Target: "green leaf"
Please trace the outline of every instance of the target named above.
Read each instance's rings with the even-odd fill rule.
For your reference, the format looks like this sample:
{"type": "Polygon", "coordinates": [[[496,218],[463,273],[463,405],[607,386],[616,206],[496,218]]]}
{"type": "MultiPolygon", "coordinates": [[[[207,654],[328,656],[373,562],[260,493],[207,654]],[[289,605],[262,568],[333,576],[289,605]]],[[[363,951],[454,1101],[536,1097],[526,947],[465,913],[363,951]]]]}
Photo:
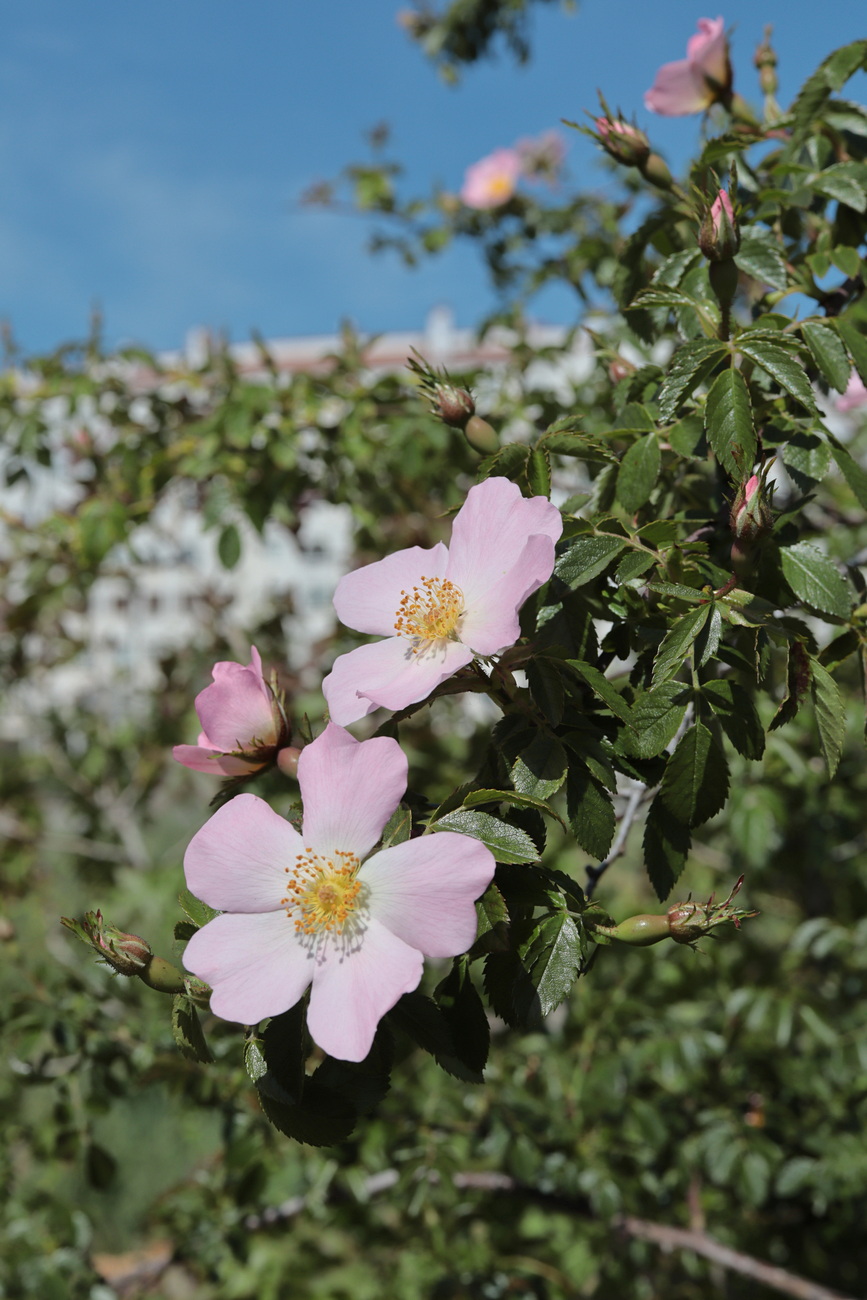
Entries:
{"type": "Polygon", "coordinates": [[[725,345],[717,340],[700,339],[684,344],[674,353],[668,373],[660,389],[658,398],[660,422],[668,422],[674,418],[681,403],[704,379],[726,353],[725,345]]]}
{"type": "Polygon", "coordinates": [[[211,908],[185,889],[178,894],[178,901],[186,916],[197,928],[201,928],[210,920],[219,914],[215,909],[211,908]]]}
{"type": "Polygon", "coordinates": [[[235,523],[230,523],[221,530],[218,540],[217,549],[220,561],[224,568],[231,569],[238,563],[241,553],[241,540],[239,531],[235,523]]]}
{"type": "Polygon", "coordinates": [[[729,367],[717,377],[708,393],[705,411],[705,426],[708,442],[717,457],[730,475],[739,480],[748,476],[756,456],[756,441],[748,387],[739,371],[729,367]]]}
{"type": "Polygon", "coordinates": [[[658,562],[658,557],[648,552],[636,549],[622,558],[615,572],[615,581],[619,584],[624,584],[638,579],[658,562]]]}
{"type": "Polygon", "coordinates": [[[676,734],[683,720],[690,697],[690,690],[681,683],[667,681],[639,695],[632,706],[631,721],[633,731],[622,730],[618,739],[618,747],[636,758],[648,759],[662,753],[676,734]]]}
{"type": "MultiPolygon", "coordinates": [[[[291,1106],[300,1102],[305,1084],[305,1061],[311,1047],[306,1028],[306,999],[302,999],[287,1011],[271,1018],[259,1040],[262,1060],[265,1068],[255,1076],[259,1091],[278,1103],[291,1106]]],[[[254,1057],[247,1061],[248,1073],[251,1063],[257,1065],[254,1057]]]]}
{"type": "Polygon", "coordinates": [[[838,332],[845,343],[854,365],[863,382],[867,383],[867,337],[850,321],[842,317],[836,319],[835,324],[838,332]]]}
{"type": "Polygon", "coordinates": [[[548,499],[551,489],[551,469],[549,457],[543,447],[537,446],[530,451],[527,461],[527,481],[532,495],[542,496],[548,499]]]}
{"type": "MultiPolygon", "coordinates": [[[[616,463],[617,457],[611,449],[591,435],[576,431],[559,431],[556,424],[542,437],[537,446],[546,453],[578,458],[593,463],[616,463]]],[[[570,423],[574,421],[574,417],[568,417],[570,423]]]]}
{"type": "Polygon", "coordinates": [[[519,949],[519,955],[530,982],[530,987],[518,1001],[516,1008],[519,1020],[526,1023],[547,1015],[559,1005],[569,993],[583,966],[582,935],[575,920],[564,912],[557,912],[543,918],[534,924],[528,936],[519,949]]]}
{"type": "Polygon", "coordinates": [[[299,1142],[314,1146],[334,1145],[345,1140],[352,1133],[358,1118],[358,1112],[347,1100],[326,1089],[310,1089],[301,1104],[287,1105],[276,1101],[266,1093],[258,1090],[259,1101],[263,1111],[270,1123],[285,1135],[299,1142]]]}
{"type": "Polygon", "coordinates": [[[836,331],[827,325],[812,321],[805,321],[801,327],[802,334],[819,369],[830,387],[842,393],[846,390],[851,372],[846,350],[836,331]]]}
{"type": "Polygon", "coordinates": [[[828,473],[831,461],[831,450],[827,444],[814,433],[799,432],[795,433],[788,443],[782,448],[782,460],[797,486],[803,491],[808,491],[828,473]]]}
{"type": "Polygon", "coordinates": [[[410,838],[412,827],[412,815],[409,809],[400,804],[382,830],[382,847],[384,848],[396,845],[404,842],[410,838]]]}
{"type": "Polygon", "coordinates": [[[797,598],[815,610],[848,620],[853,605],[848,585],[834,563],[825,554],[809,543],[799,542],[792,546],[780,549],[780,556],[783,574],[787,583],[797,598]]]}
{"type": "Polygon", "coordinates": [[[863,508],[867,510],[867,472],[851,455],[842,443],[832,434],[826,431],[830,445],[832,455],[852,491],[863,508]]]}
{"type": "Polygon", "coordinates": [[[690,652],[694,642],[709,616],[711,607],[709,603],[691,610],[676,620],[663,639],[657,652],[653,670],[653,685],[655,686],[673,677],[682,667],[690,652]]]}
{"type": "Polygon", "coordinates": [[[529,688],[537,706],[552,726],[558,726],[562,720],[565,700],[565,689],[562,674],[558,668],[556,662],[538,654],[528,664],[526,669],[529,688]]]}
{"type": "Polygon", "coordinates": [[[811,660],[812,678],[812,694],[822,749],[830,778],[834,777],[841,758],[846,724],[846,707],[839,688],[830,674],[816,658],[811,660]]]}
{"type": "Polygon", "coordinates": [[[626,539],[608,535],[579,537],[566,553],[558,559],[554,571],[556,576],[573,588],[582,586],[603,572],[626,545],[626,539]]]}
{"type": "Polygon", "coordinates": [[[719,679],[702,684],[702,694],[719,720],[729,740],[742,756],[753,761],[761,759],[764,752],[765,738],[760,718],[750,695],[738,684],[728,679],[719,679]]]}
{"type": "Polygon", "coordinates": [[[630,513],[635,513],[648,499],[656,482],[659,473],[661,458],[658,439],[655,433],[650,433],[634,443],[626,452],[621,462],[618,474],[616,491],[617,497],[625,509],[630,513]]]}
{"type": "Polygon", "coordinates": [[[453,1048],[451,1054],[438,1057],[439,1063],[450,1072],[470,1082],[483,1082],[483,1071],[487,1062],[490,1040],[490,1028],[485,1009],[470,975],[467,958],[457,958],[449,973],[436,988],[434,996],[452,1036],[453,1048]]]}
{"type": "Polygon", "coordinates": [[[645,824],[643,843],[646,868],[651,882],[660,901],[665,901],[683,870],[691,845],[690,829],[670,813],[659,794],[651,804],[645,824]]]}
{"type": "Polygon", "coordinates": [[[811,413],[815,413],[815,401],[809,381],[802,365],[790,349],[755,337],[746,332],[737,338],[737,347],[741,353],[767,372],[779,385],[811,413]]]}
{"type": "Polygon", "coordinates": [[[810,181],[812,189],[824,195],[840,202],[860,213],[867,211],[867,168],[864,164],[852,162],[837,163],[813,176],[810,181]]]}
{"type": "Polygon", "coordinates": [[[528,449],[525,445],[518,443],[509,443],[491,456],[484,459],[479,463],[477,474],[480,481],[490,476],[501,476],[516,480],[526,469],[528,449]]]}
{"type": "Polygon", "coordinates": [[[864,64],[867,41],[858,40],[836,50],[825,59],[803,85],[793,105],[793,137],[798,141],[815,130],[832,92],[839,91],[851,75],[864,64]]]}
{"type": "Polygon", "coordinates": [[[773,233],[759,226],[745,226],[741,232],[741,246],[734,259],[738,268],[761,283],[784,291],[788,286],[787,273],[782,250],[773,233]]]}
{"type": "Polygon", "coordinates": [[[532,809],[549,816],[561,820],[554,810],[540,798],[512,790],[480,789],[466,794],[463,799],[463,807],[472,808],[495,802],[502,802],[514,807],[532,809]]]}
{"type": "Polygon", "coordinates": [[[695,642],[695,655],[698,667],[704,667],[715,655],[719,646],[723,629],[723,621],[722,614],[718,605],[713,603],[710,610],[710,614],[706,622],[697,635],[695,642]]]}
{"type": "Polygon", "coordinates": [[[598,861],[603,861],[613,840],[616,829],[616,818],[610,795],[598,779],[594,776],[581,763],[573,762],[569,769],[566,784],[567,808],[570,825],[577,842],[598,861]]]}
{"type": "Polygon", "coordinates": [[[811,660],[803,644],[798,641],[793,641],[790,646],[788,655],[786,692],[774,717],[769,726],[768,730],[774,730],[792,720],[797,713],[810,687],[811,681],[811,660]]]}
{"type": "Polygon", "coordinates": [[[685,825],[695,827],[710,819],[724,806],[728,792],[729,776],[726,758],[710,730],[701,722],[696,722],[684,735],[668,762],[660,790],[660,798],[672,816],[685,825]]]}
{"type": "Polygon", "coordinates": [[[533,840],[523,831],[485,813],[464,809],[459,809],[446,815],[431,825],[430,830],[434,832],[449,830],[469,835],[483,843],[489,848],[497,861],[504,863],[523,863],[536,861],[539,855],[533,840]]]}
{"type": "Polygon", "coordinates": [[[478,922],[477,936],[470,951],[470,956],[477,956],[487,952],[509,950],[509,915],[503,896],[496,884],[492,883],[488,887],[482,897],[476,903],[478,922]]]}
{"type": "Polygon", "coordinates": [[[566,776],[568,761],[565,749],[556,737],[543,731],[537,731],[530,745],[517,759],[511,768],[511,779],[516,791],[545,802],[562,784],[566,776]]]}
{"type": "Polygon", "coordinates": [[[207,1045],[196,1008],[190,998],[183,994],[177,994],[172,999],[172,1012],[171,1019],[173,1036],[177,1047],[186,1058],[204,1063],[211,1063],[214,1059],[207,1045]]]}
{"type": "Polygon", "coordinates": [[[599,669],[590,664],[578,659],[565,660],[568,665],[591,689],[606,705],[614,714],[627,724],[631,723],[631,710],[625,699],[599,669]]]}
{"type": "Polygon", "coordinates": [[[667,435],[671,448],[680,456],[688,458],[702,453],[698,450],[704,436],[704,421],[700,415],[692,415],[685,417],[667,430],[667,435]]]}

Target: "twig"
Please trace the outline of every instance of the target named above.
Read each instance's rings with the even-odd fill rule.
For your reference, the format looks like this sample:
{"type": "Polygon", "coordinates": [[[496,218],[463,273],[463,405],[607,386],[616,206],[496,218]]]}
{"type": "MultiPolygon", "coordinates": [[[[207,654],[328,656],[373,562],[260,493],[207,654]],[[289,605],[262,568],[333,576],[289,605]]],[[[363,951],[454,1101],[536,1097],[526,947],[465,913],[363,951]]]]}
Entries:
{"type": "MultiPolygon", "coordinates": [[[[857,1300],[727,1246],[700,1230],[677,1228],[628,1215],[614,1215],[607,1224],[614,1231],[655,1244],[664,1250],[689,1250],[731,1271],[751,1279],[797,1300],[857,1300]]],[[[462,1171],[452,1175],[450,1181],[456,1189],[483,1193],[521,1196],[578,1217],[592,1219],[596,1217],[587,1198],[541,1190],[499,1171],[462,1171]]],[[[258,1215],[247,1216],[243,1224],[251,1232],[296,1216],[307,1208],[309,1197],[299,1195],[258,1215]]],[[[394,1168],[367,1177],[362,1184],[362,1196],[367,1198],[390,1189],[399,1183],[399,1173],[394,1168]]],[[[436,1170],[419,1171],[418,1178],[436,1185],[442,1181],[436,1170]]],[[[350,1199],[349,1194],[332,1185],[327,1198],[331,1202],[350,1199]]]]}

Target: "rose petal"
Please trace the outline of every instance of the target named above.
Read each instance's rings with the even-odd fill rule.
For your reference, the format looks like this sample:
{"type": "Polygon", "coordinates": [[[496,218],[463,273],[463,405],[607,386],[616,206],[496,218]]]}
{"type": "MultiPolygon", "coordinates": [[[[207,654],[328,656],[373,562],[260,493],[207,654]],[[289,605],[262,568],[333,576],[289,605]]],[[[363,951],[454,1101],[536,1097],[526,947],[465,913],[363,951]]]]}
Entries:
{"type": "Polygon", "coordinates": [[[661,115],[675,116],[701,112],[713,102],[713,94],[700,70],[686,59],[666,64],[659,68],[653,86],[645,93],[644,100],[647,109],[661,115]]]}
{"type": "Polygon", "coordinates": [[[338,726],[330,722],[324,732],[303,750],[298,762],[298,775],[304,810],[302,831],[304,844],[325,855],[341,849],[363,857],[379,839],[384,826],[398,805],[407,785],[408,761],[396,741],[385,736],[360,742],[338,726]]]}
{"type": "Polygon", "coordinates": [[[421,978],[423,963],[422,954],[406,944],[371,916],[368,922],[359,945],[353,952],[345,953],[335,946],[315,969],[308,1013],[308,1027],[315,1042],[328,1054],[341,1060],[362,1061],[370,1050],[379,1020],[391,1009],[402,995],[415,989],[421,978]]]}
{"type": "Polygon", "coordinates": [[[473,659],[472,651],[457,642],[442,641],[430,648],[414,654],[408,638],[393,637],[358,649],[337,658],[330,674],[323,683],[323,690],[332,720],[341,725],[348,725],[381,706],[396,711],[424,699],[443,681],[473,659]]]}
{"type": "Polygon", "coordinates": [[[226,914],[213,919],[190,939],[183,957],[185,968],[212,986],[211,1011],[223,1019],[244,1024],[254,1024],[267,1017],[280,1014],[297,1003],[312,980],[315,963],[309,949],[298,942],[293,923],[284,911],[251,915],[226,914]]]}
{"type": "Polygon", "coordinates": [[[729,68],[724,19],[720,17],[715,20],[701,18],[697,20],[698,31],[687,41],[687,59],[701,71],[721,85],[727,85],[729,78],[729,68]]]}
{"type": "Polygon", "coordinates": [[[465,952],[475,940],[477,928],[475,902],[492,880],[496,865],[492,854],[486,846],[466,835],[444,831],[404,842],[373,855],[362,867],[360,877],[368,887],[370,914],[406,943],[431,957],[450,957],[465,952]]]}
{"type": "Polygon", "coordinates": [[[493,477],[470,489],[465,503],[455,518],[446,576],[462,590],[468,610],[499,582],[519,560],[530,536],[540,533],[555,542],[562,533],[562,519],[558,510],[545,497],[524,498],[517,485],[501,477],[493,477]]]}
{"type": "Polygon", "coordinates": [[[436,578],[444,575],[449,552],[443,543],[439,543],[431,548],[412,547],[402,550],[374,563],[362,567],[346,575],[338,582],[333,601],[338,616],[345,625],[364,633],[392,637],[402,594],[420,584],[423,577],[436,578]]]}
{"type": "Polygon", "coordinates": [[[276,743],[277,731],[270,693],[256,669],[229,662],[215,664],[213,671],[214,682],[197,696],[195,706],[204,732],[210,744],[223,751],[231,751],[251,747],[255,739],[266,745],[276,743]]]}
{"type": "Polygon", "coordinates": [[[488,656],[515,644],[520,634],[519,612],[528,597],[549,579],[553,570],[555,558],[553,541],[547,536],[536,535],[529,538],[521,555],[513,566],[499,582],[477,599],[464,616],[461,626],[461,639],[478,654],[488,656]]]}
{"type": "Polygon", "coordinates": [[[240,794],[220,808],[194,836],[185,854],[184,867],[187,884],[191,892],[212,907],[231,912],[284,912],[280,902],[285,893],[286,869],[293,867],[297,855],[303,851],[304,843],[296,830],[263,800],[253,794],[240,794]]]}
{"type": "Polygon", "coordinates": [[[173,747],[173,758],[193,770],[214,775],[248,775],[262,768],[265,763],[251,763],[239,758],[224,754],[218,750],[203,746],[178,745],[173,747]]]}

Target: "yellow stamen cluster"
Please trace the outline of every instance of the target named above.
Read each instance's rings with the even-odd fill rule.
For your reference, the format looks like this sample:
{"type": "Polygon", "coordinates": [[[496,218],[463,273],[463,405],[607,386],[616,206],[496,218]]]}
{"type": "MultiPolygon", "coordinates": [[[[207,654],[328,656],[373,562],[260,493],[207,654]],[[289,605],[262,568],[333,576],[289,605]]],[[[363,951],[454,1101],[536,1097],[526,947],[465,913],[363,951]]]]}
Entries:
{"type": "Polygon", "coordinates": [[[289,878],[286,896],[281,899],[281,905],[286,907],[288,916],[294,918],[296,932],[309,936],[334,934],[339,936],[358,907],[363,884],[356,876],[361,863],[357,855],[344,851],[335,851],[331,857],[321,856],[308,847],[303,853],[296,856],[295,865],[284,868],[289,878]]]}
{"type": "Polygon", "coordinates": [[[414,587],[411,592],[401,591],[401,600],[397,611],[394,629],[397,635],[408,637],[414,641],[413,654],[421,647],[442,639],[456,639],[455,630],[458,622],[464,611],[464,597],[460,589],[447,579],[421,577],[421,587],[414,587]]]}

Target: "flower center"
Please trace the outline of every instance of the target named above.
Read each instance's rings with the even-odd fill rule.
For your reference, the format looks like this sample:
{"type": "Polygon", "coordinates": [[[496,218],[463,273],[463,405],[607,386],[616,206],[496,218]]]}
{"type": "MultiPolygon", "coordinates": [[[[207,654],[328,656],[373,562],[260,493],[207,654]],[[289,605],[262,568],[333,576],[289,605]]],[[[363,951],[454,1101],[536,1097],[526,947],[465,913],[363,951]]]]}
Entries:
{"type": "Polygon", "coordinates": [[[417,652],[420,646],[442,639],[457,639],[456,629],[458,622],[464,611],[464,597],[460,589],[447,579],[421,577],[421,585],[413,588],[411,592],[402,591],[400,604],[396,613],[395,631],[398,636],[406,636],[415,642],[413,653],[417,652]]]}
{"type": "Polygon", "coordinates": [[[286,907],[288,916],[294,919],[295,929],[300,935],[313,936],[342,935],[345,928],[351,929],[358,918],[355,914],[363,907],[365,890],[363,883],[356,877],[361,863],[355,854],[336,850],[332,857],[321,856],[308,847],[296,857],[294,866],[284,868],[289,877],[286,896],[281,899],[281,905],[286,907]]]}

